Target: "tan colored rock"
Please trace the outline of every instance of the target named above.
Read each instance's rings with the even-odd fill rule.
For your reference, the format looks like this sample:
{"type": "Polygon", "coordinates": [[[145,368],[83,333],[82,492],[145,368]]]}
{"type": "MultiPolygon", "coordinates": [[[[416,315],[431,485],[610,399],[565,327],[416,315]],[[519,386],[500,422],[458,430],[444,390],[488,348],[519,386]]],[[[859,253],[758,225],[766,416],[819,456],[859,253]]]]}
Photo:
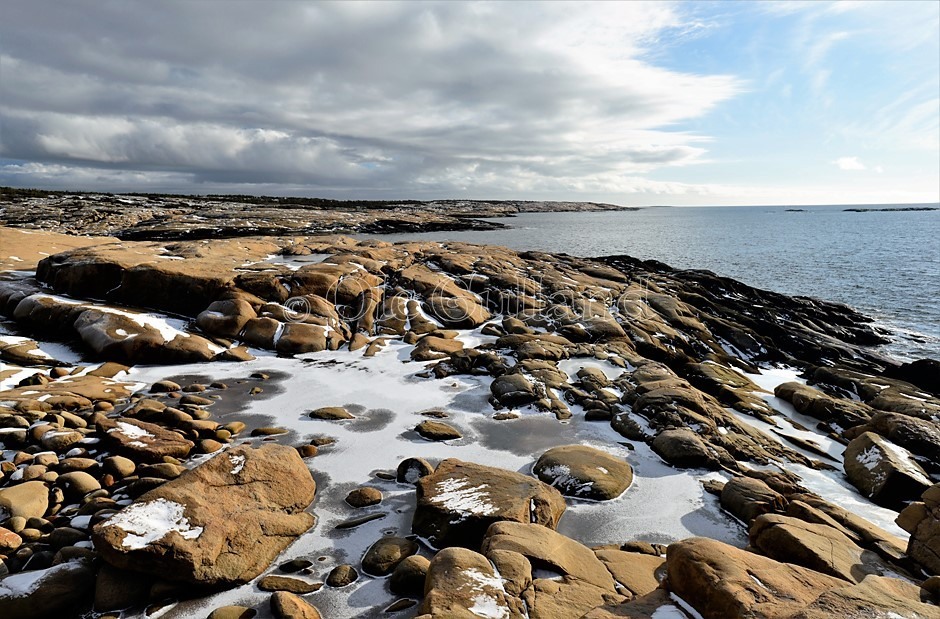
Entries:
{"type": "Polygon", "coordinates": [[[417,506],[412,523],[412,531],[438,547],[457,545],[476,548],[491,524],[498,521],[532,522],[554,528],[566,507],[563,497],[553,488],[533,478],[513,472],[447,458],[440,463],[434,472],[418,479],[416,483],[417,506]]]}
{"type": "Polygon", "coordinates": [[[665,574],[665,558],[655,555],[644,554],[614,550],[596,550],[595,555],[605,566],[617,583],[622,586],[635,596],[642,596],[650,593],[657,589],[662,578],[665,574]]]}
{"type": "Polygon", "coordinates": [[[751,477],[737,476],[726,483],[720,494],[720,502],[722,507],[749,526],[752,521],[760,515],[785,509],[787,503],[783,495],[773,490],[763,481],[751,477]]]}
{"type": "Polygon", "coordinates": [[[633,475],[632,467],[622,459],[595,448],[583,445],[568,445],[550,449],[540,456],[533,468],[533,473],[542,481],[556,488],[565,495],[570,497],[601,501],[613,499],[621,495],[632,483],[633,475]]]}
{"type": "Polygon", "coordinates": [[[106,442],[122,454],[135,461],[160,462],[165,457],[182,458],[187,456],[195,445],[176,432],[165,429],[161,426],[131,418],[102,418],[97,421],[96,426],[106,442]]]}
{"type": "Polygon", "coordinates": [[[249,581],[262,572],[279,552],[314,523],[314,517],[304,511],[314,498],[315,485],[305,464],[293,448],[266,443],[258,449],[238,447],[216,457],[143,495],[117,515],[95,526],[92,539],[102,558],[117,567],[147,573],[171,581],[213,586],[228,586],[249,581]],[[143,519],[149,514],[160,514],[161,527],[155,528],[143,519]]]}
{"type": "Polygon", "coordinates": [[[285,591],[279,591],[272,595],[270,603],[272,612],[277,619],[322,619],[319,611],[313,606],[308,603],[302,598],[292,593],[285,591]]]}
{"type": "Polygon", "coordinates": [[[847,478],[862,494],[878,504],[893,509],[902,509],[907,502],[917,499],[931,484],[930,479],[920,466],[913,460],[907,450],[871,432],[865,432],[851,441],[846,449],[844,457],[844,467],[847,478]]]}
{"type": "Polygon", "coordinates": [[[824,591],[845,586],[844,580],[822,574],[806,568],[780,563],[772,559],[747,552],[717,541],[704,538],[690,538],[669,546],[667,554],[667,574],[669,590],[675,593],[688,603],[706,619],[748,619],[755,617],[770,619],[788,618],[808,607],[824,591]]]}
{"type": "Polygon", "coordinates": [[[907,548],[907,554],[921,565],[929,574],[940,575],[940,484],[935,484],[922,494],[921,502],[912,503],[902,511],[897,520],[899,525],[911,534],[907,548]]]}
{"type": "Polygon", "coordinates": [[[808,523],[798,519],[775,514],[765,514],[754,520],[749,532],[750,544],[766,555],[779,561],[808,568],[855,583],[861,582],[869,574],[883,575],[894,572],[873,552],[864,550],[835,528],[822,524],[808,523]]]}
{"type": "Polygon", "coordinates": [[[0,489],[0,520],[10,517],[41,518],[45,515],[49,505],[49,488],[42,481],[30,481],[0,489]]]}
{"type": "Polygon", "coordinates": [[[419,612],[424,613],[435,619],[478,619],[485,608],[490,616],[508,619],[521,619],[524,615],[518,603],[514,604],[503,588],[500,578],[496,576],[490,563],[484,556],[464,548],[448,548],[437,553],[430,563],[425,584],[425,597],[419,612]]]}

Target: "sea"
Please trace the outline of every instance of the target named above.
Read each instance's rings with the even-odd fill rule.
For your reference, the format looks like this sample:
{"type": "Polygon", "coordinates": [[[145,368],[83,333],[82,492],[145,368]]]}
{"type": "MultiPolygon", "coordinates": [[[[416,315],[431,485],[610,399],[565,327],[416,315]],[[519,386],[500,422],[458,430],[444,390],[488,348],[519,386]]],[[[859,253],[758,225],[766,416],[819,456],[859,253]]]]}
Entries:
{"type": "Polygon", "coordinates": [[[940,359],[940,204],[921,205],[689,207],[649,207],[631,211],[525,213],[512,217],[486,219],[508,226],[497,230],[388,234],[367,236],[391,241],[410,240],[457,241],[502,245],[519,251],[534,250],[590,257],[624,254],[643,259],[654,259],[680,269],[706,269],[762,289],[844,303],[863,312],[889,333],[892,342],[881,351],[904,362],[925,357],[940,359]],[[939,210],[901,210],[913,207],[939,210]]]}

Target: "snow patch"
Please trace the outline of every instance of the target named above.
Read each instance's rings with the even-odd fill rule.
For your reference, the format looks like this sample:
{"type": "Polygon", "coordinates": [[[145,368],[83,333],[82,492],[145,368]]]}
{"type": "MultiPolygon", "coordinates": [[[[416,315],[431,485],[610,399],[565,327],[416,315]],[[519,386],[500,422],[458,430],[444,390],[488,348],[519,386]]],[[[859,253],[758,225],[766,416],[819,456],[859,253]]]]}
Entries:
{"type": "Polygon", "coordinates": [[[107,521],[107,527],[116,527],[127,532],[121,544],[123,548],[133,550],[143,549],[152,543],[161,540],[169,533],[174,531],[187,540],[197,539],[203,532],[203,527],[192,527],[184,515],[184,505],[161,498],[152,501],[132,504],[107,521]]]}

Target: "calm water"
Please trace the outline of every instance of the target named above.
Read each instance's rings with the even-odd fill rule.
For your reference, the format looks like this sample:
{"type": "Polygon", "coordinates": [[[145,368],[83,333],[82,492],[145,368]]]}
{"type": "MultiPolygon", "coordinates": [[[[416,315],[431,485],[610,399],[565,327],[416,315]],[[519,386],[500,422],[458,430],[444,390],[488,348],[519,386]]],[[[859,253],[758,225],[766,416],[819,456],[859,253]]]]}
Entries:
{"type": "Polygon", "coordinates": [[[805,212],[787,212],[786,207],[649,208],[638,211],[614,212],[523,214],[516,217],[492,219],[512,227],[506,230],[382,235],[385,240],[451,240],[502,245],[519,250],[539,250],[585,256],[626,254],[643,259],[656,259],[678,268],[707,269],[761,288],[843,302],[865,312],[894,333],[894,342],[884,350],[898,358],[940,357],[940,211],[872,212],[844,212],[842,206],[804,207],[805,212]]]}

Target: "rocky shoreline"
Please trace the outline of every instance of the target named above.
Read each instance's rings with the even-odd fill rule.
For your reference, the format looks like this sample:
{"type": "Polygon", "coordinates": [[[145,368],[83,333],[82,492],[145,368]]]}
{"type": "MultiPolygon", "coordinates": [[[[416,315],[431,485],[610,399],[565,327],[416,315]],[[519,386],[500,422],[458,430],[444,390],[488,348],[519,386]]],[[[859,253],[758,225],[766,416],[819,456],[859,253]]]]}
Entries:
{"type": "Polygon", "coordinates": [[[504,225],[483,219],[510,216],[523,212],[561,212],[609,210],[634,211],[639,209],[610,204],[585,202],[442,200],[428,201],[348,201],[296,198],[259,198],[251,196],[181,196],[158,194],[97,194],[37,191],[0,188],[0,223],[25,229],[34,229],[68,234],[110,236],[125,240],[183,240],[262,236],[326,234],[374,234],[501,229],[504,225]]]}
{"type": "MultiPolygon", "coordinates": [[[[0,616],[325,617],[383,616],[535,618],[594,617],[940,617],[940,365],[935,359],[901,364],[874,351],[884,338],[866,317],[843,305],[759,290],[705,271],[684,271],[624,256],[590,259],[459,243],[397,243],[303,234],[282,220],[259,236],[246,216],[212,240],[179,239],[193,212],[147,220],[103,215],[101,225],[73,219],[62,203],[47,204],[66,213],[58,229],[123,235],[61,245],[70,237],[0,228],[4,271],[0,278],[0,420],[0,616]]],[[[395,213],[338,214],[365,227],[395,213]]]]}

